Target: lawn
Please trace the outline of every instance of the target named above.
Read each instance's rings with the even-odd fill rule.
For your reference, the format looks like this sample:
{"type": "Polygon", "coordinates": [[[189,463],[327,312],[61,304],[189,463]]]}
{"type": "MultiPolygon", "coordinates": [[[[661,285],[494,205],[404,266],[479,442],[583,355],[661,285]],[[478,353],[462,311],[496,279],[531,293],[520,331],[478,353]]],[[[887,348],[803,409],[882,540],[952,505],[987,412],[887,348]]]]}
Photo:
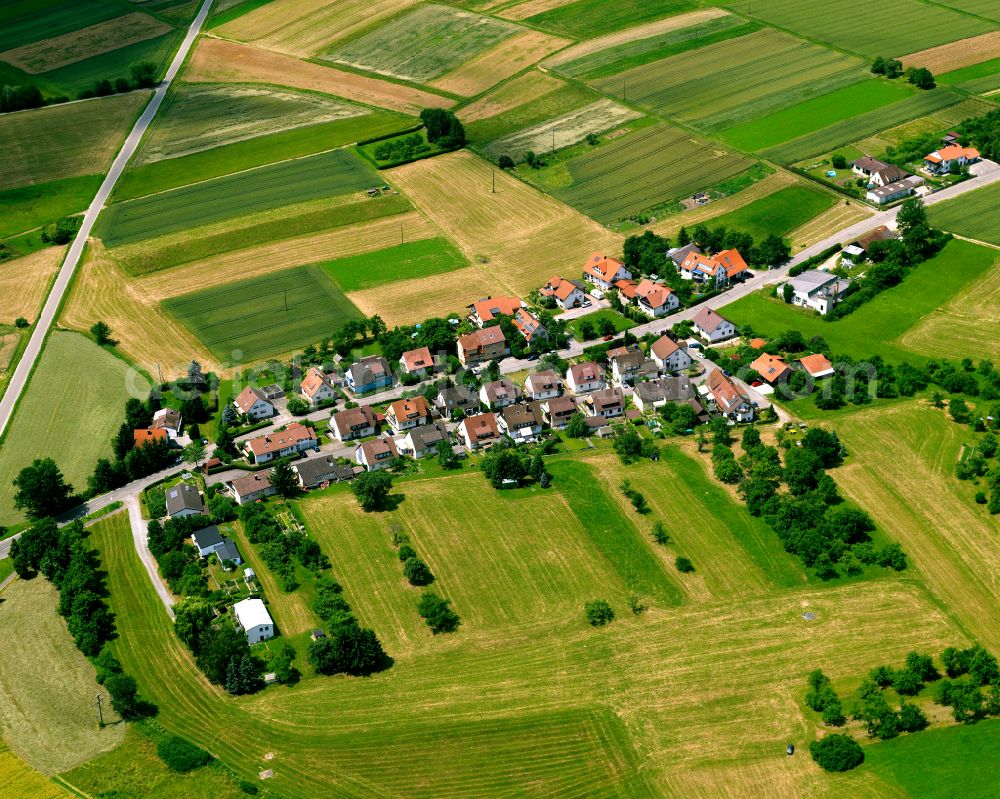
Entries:
{"type": "Polygon", "coordinates": [[[402,244],[386,249],[325,262],[321,264],[324,271],[343,292],[356,291],[397,281],[445,273],[468,266],[468,260],[444,237],[436,237],[402,244]]]}
{"type": "Polygon", "coordinates": [[[145,379],[133,371],[124,361],[101,349],[89,339],[77,333],[54,331],[50,337],[3,440],[3,457],[0,461],[0,524],[12,524],[22,520],[21,514],[13,509],[13,488],[11,482],[20,470],[39,457],[50,456],[54,458],[68,482],[82,492],[98,458],[111,456],[111,439],[121,422],[120,415],[130,387],[144,391],[148,388],[145,379]]]}
{"type": "Polygon", "coordinates": [[[348,319],[360,318],[361,314],[327,277],[319,266],[304,266],[285,270],[168,299],[163,302],[163,307],[183,324],[220,360],[249,362],[285,353],[320,340],[348,319]]]}
{"type": "Polygon", "coordinates": [[[996,213],[1000,205],[1000,184],[995,183],[957,198],[936,204],[927,209],[928,220],[932,225],[960,235],[991,243],[1000,246],[1000,213],[996,213]]]}
{"type": "Polygon", "coordinates": [[[692,0],[578,0],[529,17],[527,22],[548,30],[582,39],[587,39],[685,11],[695,9],[696,3],[692,0]]]}
{"type": "MultiPolygon", "coordinates": [[[[910,351],[896,341],[950,298],[987,273],[996,260],[997,254],[994,250],[960,240],[953,240],[935,257],[912,270],[901,284],[883,292],[851,314],[839,320],[828,322],[817,314],[788,305],[759,291],[726,306],[723,313],[737,325],[751,325],[756,334],[772,337],[790,329],[800,330],[806,338],[822,335],[835,353],[844,353],[858,359],[878,355],[893,361],[919,361],[927,359],[920,348],[910,351]]],[[[952,350],[951,357],[979,356],[978,352],[956,351],[952,350]]]]}
{"type": "Polygon", "coordinates": [[[578,340],[582,341],[579,330],[582,322],[586,320],[591,322],[596,330],[602,320],[610,320],[614,325],[616,333],[624,332],[637,324],[614,310],[608,309],[601,309],[589,314],[573,319],[567,323],[567,328],[578,340]]]}
{"type": "Polygon", "coordinates": [[[104,178],[92,175],[54,181],[0,192],[0,205],[4,210],[0,220],[0,238],[30,230],[69,215],[87,210],[104,178]]]}
{"type": "Polygon", "coordinates": [[[723,139],[736,148],[748,151],[757,151],[812,132],[842,120],[847,108],[852,116],[867,112],[912,95],[913,91],[906,83],[883,80],[870,80],[856,83],[728,129],[720,135],[723,139]]]}
{"type": "Polygon", "coordinates": [[[833,206],[838,200],[830,193],[808,186],[796,185],[787,187],[731,212],[709,219],[703,223],[710,227],[724,226],[728,229],[748,233],[758,242],[770,235],[783,236],[833,206]]]}
{"type": "Polygon", "coordinates": [[[350,193],[376,184],[379,180],[372,170],[352,152],[342,149],[270,165],[110,206],[98,222],[99,234],[108,246],[117,246],[205,224],[312,199],[350,193]]]}

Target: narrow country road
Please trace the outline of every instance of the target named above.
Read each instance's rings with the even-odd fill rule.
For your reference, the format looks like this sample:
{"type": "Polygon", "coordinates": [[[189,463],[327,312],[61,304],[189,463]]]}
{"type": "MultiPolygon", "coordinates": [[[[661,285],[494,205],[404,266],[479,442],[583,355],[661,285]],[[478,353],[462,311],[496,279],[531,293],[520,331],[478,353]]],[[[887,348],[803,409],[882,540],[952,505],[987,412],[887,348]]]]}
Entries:
{"type": "Polygon", "coordinates": [[[128,512],[135,548],[152,583],[170,618],[174,620],[174,612],[172,608],[175,599],[163,582],[158,572],[157,565],[154,557],[148,548],[147,537],[148,522],[142,517],[141,506],[137,495],[133,495],[124,500],[128,512]]]}
{"type": "Polygon", "coordinates": [[[29,341],[0,402],[0,436],[4,432],[39,357],[47,335],[61,305],[90,234],[102,209],[158,110],[174,78],[185,59],[208,14],[213,0],[205,0],[199,10],[166,73],[164,79],[156,89],[151,100],[127,137],[84,217],[81,226],[68,251],[37,321],[29,341]]]}

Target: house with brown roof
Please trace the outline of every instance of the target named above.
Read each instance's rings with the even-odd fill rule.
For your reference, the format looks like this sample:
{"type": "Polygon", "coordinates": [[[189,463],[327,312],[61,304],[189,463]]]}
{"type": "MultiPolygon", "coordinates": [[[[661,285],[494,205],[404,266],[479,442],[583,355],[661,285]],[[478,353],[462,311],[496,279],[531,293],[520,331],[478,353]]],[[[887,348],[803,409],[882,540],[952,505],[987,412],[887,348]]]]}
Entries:
{"type": "Polygon", "coordinates": [[[458,338],[458,357],[463,366],[469,367],[501,359],[510,352],[503,331],[499,326],[495,326],[479,329],[458,338]]]}
{"type": "Polygon", "coordinates": [[[544,420],[540,405],[537,401],[506,406],[499,412],[498,425],[500,430],[518,443],[533,441],[543,430],[544,420]]]}
{"type": "Polygon", "coordinates": [[[374,411],[368,406],[361,406],[348,409],[332,414],[329,426],[329,430],[335,438],[342,442],[373,435],[376,429],[377,420],[374,411]]]}
{"type": "Polygon", "coordinates": [[[736,335],[736,328],[734,324],[713,309],[703,305],[692,320],[693,327],[696,333],[709,341],[713,343],[731,338],[736,335]]]}
{"type": "Polygon", "coordinates": [[[754,414],[754,409],[749,399],[737,386],[732,380],[724,375],[721,369],[712,369],[704,385],[714,401],[718,412],[734,422],[748,422],[753,420],[754,414]]]}
{"type": "Polygon", "coordinates": [[[551,297],[559,308],[566,310],[576,307],[585,301],[585,291],[575,283],[560,276],[554,276],[548,280],[544,286],[539,289],[539,295],[543,297],[551,297]]]}
{"type": "Polygon", "coordinates": [[[356,461],[368,471],[376,471],[389,468],[394,458],[400,457],[393,439],[386,435],[356,445],[355,454],[356,461]]]}
{"type": "Polygon", "coordinates": [[[514,326],[529,345],[537,341],[542,341],[548,339],[548,334],[547,330],[536,315],[526,309],[521,308],[514,312],[512,321],[514,326]]]}
{"type": "Polygon", "coordinates": [[[587,400],[588,414],[593,417],[598,417],[602,419],[609,419],[618,417],[623,415],[625,410],[625,399],[623,391],[619,388],[615,387],[593,392],[587,400]]]}
{"type": "Polygon", "coordinates": [[[868,232],[846,246],[841,253],[841,260],[850,264],[857,263],[865,258],[871,244],[877,241],[884,241],[896,238],[896,234],[885,225],[881,225],[868,232]]]}
{"type": "Polygon", "coordinates": [[[851,162],[850,167],[854,173],[864,177],[869,178],[872,174],[889,167],[889,164],[869,156],[863,156],[863,157],[851,162]]]}
{"type": "Polygon", "coordinates": [[[678,270],[690,254],[694,253],[701,254],[701,250],[695,242],[691,242],[683,246],[670,249],[667,254],[678,270]]]}
{"type": "Polygon", "coordinates": [[[164,430],[168,439],[172,440],[176,438],[181,434],[182,428],[182,416],[179,410],[171,408],[162,408],[154,412],[151,427],[155,430],[164,430]]]}
{"type": "Polygon", "coordinates": [[[236,478],[226,484],[227,489],[232,495],[238,505],[248,504],[273,495],[277,493],[270,480],[270,470],[258,472],[242,477],[236,478]]]}
{"type": "Polygon", "coordinates": [[[821,353],[811,355],[800,358],[798,362],[804,370],[814,378],[819,379],[832,376],[835,372],[832,364],[826,356],[821,353]]]}
{"type": "Polygon", "coordinates": [[[271,432],[248,440],[242,446],[247,455],[252,458],[253,462],[259,464],[266,463],[279,458],[293,456],[310,449],[319,450],[319,443],[314,431],[310,428],[298,423],[291,423],[283,430],[271,432]]]}
{"type": "Polygon", "coordinates": [[[276,414],[276,408],[261,390],[247,385],[233,401],[234,406],[239,414],[248,417],[252,420],[258,420],[270,417],[276,414]]]}
{"type": "Polygon", "coordinates": [[[479,399],[485,406],[493,410],[508,406],[518,401],[521,396],[521,392],[513,382],[507,379],[501,379],[484,383],[479,391],[479,399]]]}
{"type": "Polygon", "coordinates": [[[168,442],[169,438],[166,430],[162,429],[147,428],[133,429],[134,444],[136,448],[141,448],[150,442],[157,441],[168,442]]]}
{"type": "Polygon", "coordinates": [[[677,294],[669,286],[644,278],[635,286],[636,302],[638,307],[643,313],[652,318],[659,318],[678,308],[680,303],[677,294]]]}
{"type": "Polygon", "coordinates": [[[401,453],[406,454],[418,460],[426,456],[436,454],[437,448],[440,442],[450,442],[449,433],[445,423],[438,421],[430,424],[408,430],[404,438],[397,445],[401,453]]]}
{"type": "Polygon", "coordinates": [[[411,398],[397,400],[388,406],[385,416],[387,422],[396,434],[412,428],[428,424],[432,421],[431,411],[426,399],[422,396],[418,395],[411,398]]]}
{"type": "Polygon", "coordinates": [[[621,279],[614,282],[613,288],[617,289],[622,300],[630,302],[635,300],[637,295],[637,282],[631,279],[621,279]]]}
{"type": "Polygon", "coordinates": [[[388,363],[382,355],[371,355],[360,359],[349,367],[345,375],[345,385],[356,394],[367,394],[392,385],[393,381],[392,373],[388,363]]]}
{"type": "Polygon", "coordinates": [[[933,175],[947,174],[953,166],[962,167],[980,160],[981,154],[975,147],[964,147],[958,144],[950,144],[925,156],[924,161],[924,167],[926,171],[933,175]]]}
{"type": "Polygon", "coordinates": [[[765,382],[773,385],[787,378],[791,370],[782,358],[768,353],[763,353],[750,364],[750,368],[758,373],[765,382]]]}
{"type": "Polygon", "coordinates": [[[513,296],[490,297],[476,302],[470,307],[470,319],[480,328],[500,316],[513,316],[516,311],[523,306],[520,298],[513,296]]]}
{"type": "Polygon", "coordinates": [[[567,425],[569,420],[578,410],[576,397],[568,395],[551,398],[542,402],[541,407],[545,421],[553,428],[562,429],[567,425]]]}
{"type": "Polygon", "coordinates": [[[423,347],[403,352],[399,362],[401,370],[404,374],[409,374],[422,378],[435,369],[435,363],[428,347],[423,347]]]}
{"type": "Polygon", "coordinates": [[[451,418],[455,411],[467,414],[478,410],[480,406],[477,396],[470,388],[463,384],[441,388],[435,400],[435,405],[441,415],[447,418],[451,418]]]}
{"type": "Polygon", "coordinates": [[[567,369],[566,384],[576,395],[602,389],[606,386],[604,371],[599,365],[593,362],[585,362],[572,365],[567,369]]]}
{"type": "Polygon", "coordinates": [[[653,378],[658,376],[658,367],[652,359],[647,358],[641,350],[636,349],[617,355],[611,359],[612,375],[613,382],[618,386],[633,385],[641,381],[653,378]]]}
{"type": "Polygon", "coordinates": [[[552,370],[543,370],[529,375],[525,380],[525,395],[532,400],[543,400],[559,396],[562,390],[562,379],[552,370]]]}
{"type": "Polygon", "coordinates": [[[665,334],[655,341],[650,348],[650,354],[659,371],[672,373],[681,371],[690,367],[692,360],[685,347],[675,341],[665,334]]]}
{"type": "Polygon", "coordinates": [[[472,416],[467,416],[460,423],[458,427],[458,433],[462,438],[467,448],[473,450],[491,446],[501,435],[495,415],[490,412],[472,416]]]}
{"type": "Polygon", "coordinates": [[[300,384],[300,395],[315,408],[322,403],[335,399],[337,395],[336,391],[329,381],[325,373],[320,369],[314,366],[309,368],[304,378],[300,384]]]}
{"type": "Polygon", "coordinates": [[[307,490],[324,485],[353,479],[354,475],[353,467],[348,464],[342,462],[340,458],[327,454],[321,454],[316,456],[296,461],[290,466],[297,476],[300,487],[307,490]]]}
{"type": "Polygon", "coordinates": [[[590,256],[583,268],[583,279],[603,290],[609,289],[619,280],[632,278],[632,273],[618,260],[596,252],[590,256]]]}
{"type": "Polygon", "coordinates": [[[695,392],[689,378],[682,376],[676,377],[667,377],[641,382],[635,388],[633,396],[633,402],[640,411],[645,412],[658,408],[670,402],[685,402],[695,398],[695,392]]]}
{"type": "Polygon", "coordinates": [[[181,518],[198,515],[208,515],[208,511],[199,488],[192,484],[182,482],[165,489],[165,504],[167,515],[171,518],[181,518]]]}

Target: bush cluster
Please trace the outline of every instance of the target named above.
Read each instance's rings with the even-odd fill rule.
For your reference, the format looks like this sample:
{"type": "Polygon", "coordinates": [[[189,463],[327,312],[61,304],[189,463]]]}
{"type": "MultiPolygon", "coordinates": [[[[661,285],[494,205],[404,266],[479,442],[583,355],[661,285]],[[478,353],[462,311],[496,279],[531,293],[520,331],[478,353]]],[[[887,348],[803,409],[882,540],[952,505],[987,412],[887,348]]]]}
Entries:
{"type": "Polygon", "coordinates": [[[330,567],[329,560],[323,553],[318,543],[297,529],[285,532],[266,504],[254,503],[241,506],[239,516],[250,542],[258,545],[258,552],[268,567],[277,576],[285,592],[295,591],[299,584],[295,572],[296,560],[308,569],[317,573],[330,567]]]}
{"type": "Polygon", "coordinates": [[[360,627],[349,605],[343,597],[340,584],[328,577],[319,577],[315,585],[316,592],[312,607],[317,616],[327,625],[327,637],[317,639],[310,644],[308,658],[318,673],[326,675],[341,673],[357,676],[366,676],[390,667],[393,661],[384,651],[373,630],[360,627]]]}
{"type": "Polygon", "coordinates": [[[586,617],[589,624],[593,626],[603,626],[614,620],[615,614],[609,603],[605,600],[601,599],[596,599],[585,603],[584,608],[586,617]]]}
{"type": "Polygon", "coordinates": [[[372,153],[379,162],[401,162],[415,159],[418,156],[431,150],[430,146],[418,132],[412,134],[383,142],[376,146],[372,153]]]}
{"type": "Polygon", "coordinates": [[[209,753],[180,736],[168,735],[160,740],[157,744],[157,754],[168,767],[176,772],[185,773],[210,763],[213,759],[209,753]]]}
{"type": "Polygon", "coordinates": [[[448,633],[456,631],[461,623],[460,617],[450,606],[450,600],[444,599],[433,592],[429,591],[422,594],[418,604],[418,612],[428,625],[434,634],[448,633]]]}

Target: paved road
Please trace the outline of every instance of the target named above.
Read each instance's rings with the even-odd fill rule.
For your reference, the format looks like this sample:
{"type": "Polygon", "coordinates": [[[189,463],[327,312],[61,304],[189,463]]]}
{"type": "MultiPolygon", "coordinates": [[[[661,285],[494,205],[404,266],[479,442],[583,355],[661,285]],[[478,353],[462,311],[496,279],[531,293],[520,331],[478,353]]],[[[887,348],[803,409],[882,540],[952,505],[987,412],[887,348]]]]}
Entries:
{"type": "Polygon", "coordinates": [[[100,212],[158,110],[172,81],[186,57],[209,12],[212,0],[205,0],[190,27],[162,82],[156,89],[150,102],[130,132],[95,197],[85,213],[81,227],[71,245],[44,305],[29,341],[0,402],[0,436],[10,421],[17,402],[40,355],[45,339],[59,309],[86,244],[100,212]]]}

